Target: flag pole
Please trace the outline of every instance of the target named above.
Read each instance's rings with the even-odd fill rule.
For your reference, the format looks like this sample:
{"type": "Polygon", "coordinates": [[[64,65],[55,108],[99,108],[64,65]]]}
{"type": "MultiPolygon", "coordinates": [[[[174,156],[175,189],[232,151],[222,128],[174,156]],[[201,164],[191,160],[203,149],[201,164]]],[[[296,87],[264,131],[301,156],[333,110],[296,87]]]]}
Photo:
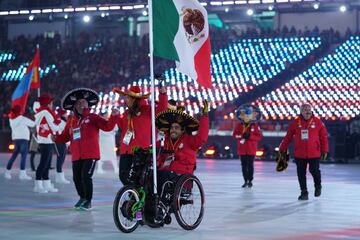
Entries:
{"type": "MultiPolygon", "coordinates": [[[[40,96],[40,86],[37,90],[37,95],[39,99],[40,96]]],[[[37,50],[39,50],[39,44],[36,45],[37,50]]],[[[40,80],[40,76],[39,74],[39,78],[40,80]]],[[[39,65],[38,68],[40,67],[39,65]]],[[[39,69],[38,70],[39,72],[39,69]]],[[[41,82],[40,83],[41,85],[41,82]]]]}
{"type": "Polygon", "coordinates": [[[153,185],[154,183],[153,191],[156,196],[157,192],[157,176],[156,151],[155,120],[155,101],[154,72],[153,51],[153,17],[152,0],[148,0],[149,22],[149,41],[150,63],[150,69],[151,91],[151,109],[152,131],[152,143],[153,165],[153,185]]]}

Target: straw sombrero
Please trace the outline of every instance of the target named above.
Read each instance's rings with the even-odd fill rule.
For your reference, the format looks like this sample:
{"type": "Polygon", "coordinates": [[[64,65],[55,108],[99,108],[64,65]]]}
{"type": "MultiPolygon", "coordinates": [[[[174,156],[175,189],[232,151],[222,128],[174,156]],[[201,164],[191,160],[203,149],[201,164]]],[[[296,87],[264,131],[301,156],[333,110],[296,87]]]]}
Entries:
{"type": "Polygon", "coordinates": [[[156,122],[156,128],[160,131],[165,132],[169,131],[170,128],[173,123],[177,123],[183,127],[184,127],[186,132],[191,133],[189,132],[197,131],[199,127],[199,121],[193,117],[183,111],[179,110],[174,110],[168,109],[168,110],[161,112],[156,115],[155,124],[156,122]]]}
{"type": "Polygon", "coordinates": [[[140,87],[138,86],[131,86],[127,91],[123,91],[119,88],[113,88],[113,90],[112,91],[121,95],[125,96],[129,96],[134,98],[138,98],[145,99],[149,97],[150,93],[141,93],[140,87]]]}
{"type": "Polygon", "coordinates": [[[72,111],[75,104],[77,100],[81,99],[85,99],[88,103],[89,107],[96,105],[99,101],[99,97],[97,93],[93,90],[88,88],[77,88],[68,92],[63,98],[61,103],[61,107],[66,110],[70,110],[72,111]]]}

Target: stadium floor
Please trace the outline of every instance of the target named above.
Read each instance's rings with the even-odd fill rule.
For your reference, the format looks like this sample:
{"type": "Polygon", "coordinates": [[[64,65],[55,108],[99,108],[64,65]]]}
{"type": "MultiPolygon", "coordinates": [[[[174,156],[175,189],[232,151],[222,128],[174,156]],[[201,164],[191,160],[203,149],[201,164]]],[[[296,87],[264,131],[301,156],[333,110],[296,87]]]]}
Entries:
{"type": "MultiPolygon", "coordinates": [[[[55,185],[60,189],[59,193],[37,194],[32,192],[34,181],[21,181],[17,179],[18,159],[14,167],[13,179],[7,180],[3,177],[4,167],[10,154],[0,154],[0,239],[8,240],[13,239],[49,239],[53,240],[76,239],[184,239],[225,239],[270,239],[274,240],[333,239],[360,239],[360,165],[322,164],[323,193],[320,198],[313,198],[313,182],[311,177],[308,173],[308,186],[310,194],[308,201],[297,201],[299,192],[294,163],[290,164],[288,170],[284,173],[276,173],[274,162],[255,162],[256,171],[253,189],[241,189],[242,181],[240,163],[236,160],[199,160],[196,174],[204,185],[206,197],[206,207],[203,223],[194,231],[183,231],[173,217],[172,224],[161,228],[153,229],[146,226],[139,227],[133,233],[125,234],[118,231],[114,224],[112,216],[112,203],[117,190],[122,186],[116,175],[106,166],[107,174],[94,174],[94,189],[93,210],[89,212],[77,211],[72,208],[73,204],[78,200],[73,184],[65,185],[55,185]]],[[[70,165],[68,158],[65,165],[67,178],[71,175],[70,165]]],[[[54,177],[54,169],[50,176],[54,177]]]]}

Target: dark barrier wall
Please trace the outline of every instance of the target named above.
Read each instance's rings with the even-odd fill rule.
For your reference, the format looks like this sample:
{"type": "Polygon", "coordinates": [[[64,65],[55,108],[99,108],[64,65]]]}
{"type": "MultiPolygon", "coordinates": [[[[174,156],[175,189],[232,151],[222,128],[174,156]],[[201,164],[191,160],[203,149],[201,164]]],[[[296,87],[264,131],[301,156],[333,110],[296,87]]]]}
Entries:
{"type": "MultiPolygon", "coordinates": [[[[237,146],[236,142],[234,138],[230,136],[209,136],[208,141],[199,153],[199,157],[202,157],[204,155],[202,153],[209,147],[213,145],[217,148],[219,154],[221,154],[225,158],[238,158],[237,153],[237,146]],[[224,150],[227,145],[230,149],[228,150],[224,150]],[[229,154],[233,154],[230,156],[229,154]]],[[[281,137],[264,137],[259,143],[258,149],[263,149],[265,152],[264,160],[271,160],[275,153],[275,148],[278,147],[282,139],[281,137]]],[[[0,152],[8,152],[8,146],[11,142],[11,132],[0,132],[0,152]]],[[[342,157],[335,155],[336,145],[335,138],[329,137],[330,152],[329,156],[336,157],[342,157]]],[[[292,149],[289,150],[292,151],[292,149]]]]}
{"type": "Polygon", "coordinates": [[[6,152],[10,151],[8,149],[8,145],[12,142],[11,139],[11,132],[0,132],[0,152],[6,152]]]}
{"type": "MultiPolygon", "coordinates": [[[[206,144],[202,149],[201,154],[200,152],[199,157],[202,157],[205,150],[211,146],[215,146],[219,154],[219,155],[215,157],[231,158],[228,153],[233,153],[233,158],[238,158],[237,153],[237,144],[234,138],[229,136],[209,136],[208,140],[206,144]],[[231,150],[224,150],[228,146],[231,150]]],[[[259,143],[258,148],[264,150],[264,155],[262,159],[265,160],[274,160],[275,152],[275,148],[279,146],[283,138],[281,137],[263,137],[259,143]]],[[[342,156],[335,155],[335,149],[336,143],[334,137],[329,137],[329,156],[338,158],[342,156]]],[[[293,144],[290,144],[290,153],[293,153],[293,144]]]]}

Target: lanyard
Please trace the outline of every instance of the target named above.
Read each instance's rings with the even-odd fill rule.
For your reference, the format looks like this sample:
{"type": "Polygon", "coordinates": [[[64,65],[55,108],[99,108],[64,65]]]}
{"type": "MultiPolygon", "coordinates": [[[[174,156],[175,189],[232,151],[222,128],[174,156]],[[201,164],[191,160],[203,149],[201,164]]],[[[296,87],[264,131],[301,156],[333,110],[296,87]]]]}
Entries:
{"type": "Polygon", "coordinates": [[[168,149],[170,144],[171,151],[172,149],[174,152],[175,153],[179,147],[181,145],[179,144],[178,144],[182,138],[182,136],[177,140],[176,141],[174,145],[172,141],[170,137],[169,140],[167,144],[168,149]]]}
{"type": "Polygon", "coordinates": [[[133,119],[131,115],[129,116],[128,114],[128,130],[133,131],[134,131],[134,126],[133,119]]]}

